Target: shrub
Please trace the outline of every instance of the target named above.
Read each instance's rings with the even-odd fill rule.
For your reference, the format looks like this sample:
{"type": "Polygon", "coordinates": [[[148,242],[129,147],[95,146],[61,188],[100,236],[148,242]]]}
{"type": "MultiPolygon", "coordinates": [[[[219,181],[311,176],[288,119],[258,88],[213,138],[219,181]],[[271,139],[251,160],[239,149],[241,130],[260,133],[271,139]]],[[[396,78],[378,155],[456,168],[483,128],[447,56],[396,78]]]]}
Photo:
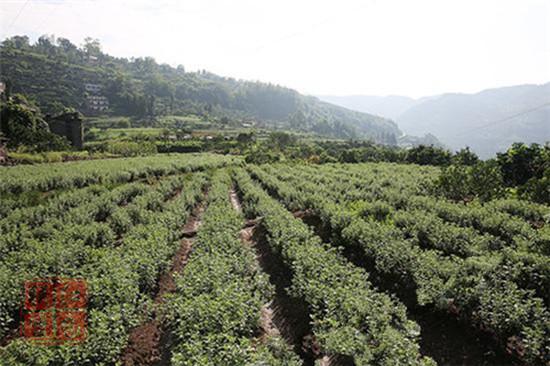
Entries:
{"type": "Polygon", "coordinates": [[[448,198],[455,200],[469,200],[476,197],[483,201],[488,201],[488,200],[500,197],[504,194],[504,186],[502,176],[498,164],[493,160],[485,162],[479,162],[472,166],[454,165],[444,168],[436,183],[436,190],[441,194],[448,198]]]}
{"type": "Polygon", "coordinates": [[[153,143],[147,142],[140,142],[140,143],[128,141],[116,141],[107,143],[107,152],[118,155],[127,156],[148,155],[157,153],[157,148],[153,143]]]}
{"type": "Polygon", "coordinates": [[[427,165],[446,166],[451,163],[451,153],[448,151],[437,147],[431,146],[419,145],[419,146],[412,148],[407,152],[406,159],[407,162],[422,165],[427,165]]]}
{"type": "Polygon", "coordinates": [[[528,145],[521,143],[514,143],[506,152],[497,154],[497,160],[500,166],[505,182],[508,186],[516,186],[525,184],[530,179],[534,177],[540,178],[544,171],[545,166],[549,168],[549,151],[548,147],[542,147],[537,144],[528,145]]]}
{"type": "Polygon", "coordinates": [[[541,203],[550,204],[550,168],[545,170],[544,175],[539,179],[535,178],[531,178],[524,186],[520,187],[519,191],[520,195],[524,197],[533,201],[541,203]]]}

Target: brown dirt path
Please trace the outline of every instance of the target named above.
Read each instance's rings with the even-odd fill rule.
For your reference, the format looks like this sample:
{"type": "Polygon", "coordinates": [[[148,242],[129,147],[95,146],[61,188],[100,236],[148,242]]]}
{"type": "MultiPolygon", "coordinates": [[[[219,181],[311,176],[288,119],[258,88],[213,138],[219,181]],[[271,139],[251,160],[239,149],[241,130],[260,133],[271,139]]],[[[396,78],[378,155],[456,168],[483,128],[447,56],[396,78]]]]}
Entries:
{"type": "MultiPolygon", "coordinates": [[[[421,326],[420,347],[421,355],[431,357],[441,366],[527,366],[520,361],[500,350],[490,336],[455,317],[452,313],[444,313],[429,306],[423,307],[415,304],[413,299],[417,295],[403,294],[399,293],[377,274],[370,263],[365,259],[362,251],[356,248],[343,251],[348,260],[357,266],[368,270],[371,279],[377,284],[379,289],[388,293],[395,293],[407,306],[409,319],[416,321],[421,326]]],[[[325,241],[330,241],[333,235],[330,229],[324,225],[320,217],[311,210],[300,210],[293,212],[294,217],[300,219],[313,229],[315,233],[325,241]]]]}
{"type": "MultiPolygon", "coordinates": [[[[161,320],[161,315],[153,308],[151,319],[131,330],[129,337],[128,344],[121,357],[122,365],[129,366],[162,365],[169,364],[170,353],[168,349],[171,338],[170,334],[163,328],[161,320]]],[[[158,291],[154,299],[155,306],[163,304],[165,295],[169,293],[173,293],[176,289],[175,274],[182,271],[187,264],[197,230],[200,227],[202,214],[205,208],[204,200],[194,208],[194,209],[183,228],[182,234],[183,238],[180,247],[174,256],[169,270],[160,277],[158,283],[158,291]]]]}
{"type": "MultiPolygon", "coordinates": [[[[330,358],[322,355],[314,335],[311,332],[310,320],[306,305],[301,300],[290,298],[285,290],[290,284],[287,271],[281,261],[271,251],[264,239],[265,234],[260,226],[261,218],[247,220],[244,227],[240,232],[240,237],[243,244],[252,248],[256,251],[258,264],[270,278],[270,282],[276,287],[275,297],[269,302],[262,306],[260,316],[260,328],[256,338],[258,342],[265,343],[270,337],[279,336],[287,342],[300,356],[306,365],[313,365],[316,359],[319,366],[335,365],[330,358]]],[[[240,199],[236,191],[232,189],[229,194],[233,208],[239,212],[243,212],[240,199]]]]}
{"type": "MultiPolygon", "coordinates": [[[[270,301],[262,306],[261,310],[260,321],[260,333],[258,339],[260,342],[265,343],[269,337],[280,336],[281,332],[277,326],[274,322],[274,316],[273,301],[270,301]]],[[[241,230],[240,235],[241,240],[243,244],[249,247],[254,248],[256,244],[254,237],[254,233],[256,228],[255,224],[251,226],[246,226],[241,230]]],[[[238,207],[234,205],[235,209],[238,207]]]]}
{"type": "MultiPolygon", "coordinates": [[[[280,336],[280,331],[274,322],[274,317],[273,302],[271,301],[262,306],[260,318],[260,333],[257,339],[264,344],[270,336],[280,336]]],[[[251,220],[247,220],[244,227],[239,233],[242,243],[250,248],[254,248],[256,244],[254,237],[257,221],[251,220]]],[[[242,212],[242,207],[238,196],[234,188],[230,192],[230,200],[233,207],[237,212],[242,212]]]]}

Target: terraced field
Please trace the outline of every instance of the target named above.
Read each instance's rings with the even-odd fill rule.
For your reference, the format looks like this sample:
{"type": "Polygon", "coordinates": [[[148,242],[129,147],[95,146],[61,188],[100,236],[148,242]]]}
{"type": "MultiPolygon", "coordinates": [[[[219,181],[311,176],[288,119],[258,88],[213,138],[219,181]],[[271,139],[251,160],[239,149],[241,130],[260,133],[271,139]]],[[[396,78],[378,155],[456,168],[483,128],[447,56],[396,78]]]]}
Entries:
{"type": "Polygon", "coordinates": [[[450,365],[544,365],[550,363],[550,223],[550,208],[520,200],[502,200],[485,203],[453,203],[432,194],[431,184],[440,172],[435,168],[393,164],[247,165],[237,158],[206,154],[174,155],[0,169],[0,365],[450,365]],[[28,320],[21,311],[26,280],[77,278],[87,283],[85,340],[51,345],[38,344],[19,331],[28,320]]]}

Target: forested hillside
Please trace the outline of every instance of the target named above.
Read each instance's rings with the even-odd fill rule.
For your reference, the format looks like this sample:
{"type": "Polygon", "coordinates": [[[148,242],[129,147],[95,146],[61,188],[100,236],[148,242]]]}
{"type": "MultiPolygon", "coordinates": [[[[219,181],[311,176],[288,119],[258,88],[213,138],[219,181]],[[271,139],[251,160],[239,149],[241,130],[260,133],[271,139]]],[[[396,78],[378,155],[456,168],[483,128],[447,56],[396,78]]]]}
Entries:
{"type": "Polygon", "coordinates": [[[166,64],[159,64],[151,57],[132,59],[118,58],[102,53],[99,41],[88,39],[82,47],[78,47],[65,38],[42,37],[34,44],[30,44],[27,36],[15,36],[4,41],[0,47],[2,76],[12,93],[23,93],[34,99],[43,111],[53,113],[69,106],[85,112],[87,99],[86,83],[101,86],[101,94],[108,99],[110,114],[142,118],[166,115],[180,115],[191,114],[228,120],[253,121],[266,127],[284,128],[340,138],[370,138],[377,142],[394,143],[400,132],[395,123],[384,118],[349,110],[320,101],[316,98],[303,96],[294,90],[271,84],[238,80],[219,76],[205,71],[195,72],[186,72],[183,66],[173,67],[166,64]]]}
{"type": "Polygon", "coordinates": [[[485,158],[507,149],[510,144],[517,141],[528,143],[544,143],[550,140],[550,83],[542,85],[524,85],[486,90],[476,94],[448,94],[424,102],[413,107],[401,115],[397,120],[400,126],[408,133],[413,134],[424,133],[428,131],[434,134],[444,143],[453,148],[457,148],[468,145],[481,156],[485,158]]]}
{"type": "Polygon", "coordinates": [[[491,89],[474,94],[451,93],[417,99],[397,96],[378,97],[366,96],[320,96],[322,100],[355,110],[393,119],[406,134],[420,136],[433,133],[445,146],[455,150],[468,146],[483,158],[493,157],[496,152],[504,152],[513,142],[536,143],[543,144],[550,140],[550,82],[542,85],[522,85],[491,89]]]}
{"type": "Polygon", "coordinates": [[[382,96],[358,95],[342,96],[322,95],[318,97],[324,101],[345,107],[353,110],[385,117],[387,118],[396,119],[404,112],[421,101],[409,97],[396,95],[382,96]]]}

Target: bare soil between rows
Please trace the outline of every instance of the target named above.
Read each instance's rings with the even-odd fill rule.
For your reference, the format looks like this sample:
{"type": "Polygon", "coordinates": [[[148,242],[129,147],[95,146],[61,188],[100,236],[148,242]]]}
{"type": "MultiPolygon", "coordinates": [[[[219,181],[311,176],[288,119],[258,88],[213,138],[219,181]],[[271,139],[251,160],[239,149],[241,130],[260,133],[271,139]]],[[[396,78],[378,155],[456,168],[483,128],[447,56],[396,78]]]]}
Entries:
{"type": "MultiPolygon", "coordinates": [[[[407,306],[409,318],[419,324],[421,328],[420,342],[420,351],[422,355],[432,357],[439,366],[519,366],[524,364],[498,348],[490,336],[458,319],[455,315],[438,310],[428,306],[417,306],[415,298],[414,289],[398,290],[395,286],[397,281],[380,275],[374,269],[374,264],[365,257],[360,248],[352,248],[345,245],[344,255],[352,263],[367,270],[371,281],[381,290],[391,294],[397,294],[400,299],[407,306]]],[[[310,210],[301,210],[293,213],[295,217],[300,219],[314,230],[314,232],[326,242],[339,242],[339,237],[323,223],[319,216],[310,210]]]]}
{"type": "MultiPolygon", "coordinates": [[[[291,285],[290,269],[284,263],[278,255],[272,251],[266,240],[267,233],[261,224],[261,218],[247,220],[244,227],[239,234],[242,242],[256,251],[258,263],[263,272],[269,275],[270,282],[275,286],[275,295],[271,301],[263,306],[261,310],[259,333],[257,335],[257,341],[265,343],[270,336],[281,336],[285,341],[300,356],[305,366],[313,366],[317,360],[318,366],[345,365],[350,363],[336,357],[331,358],[322,354],[320,347],[312,331],[311,320],[308,307],[304,300],[289,296],[287,290],[291,285]]],[[[230,197],[234,209],[241,213],[242,209],[240,198],[235,190],[231,190],[230,197]]]]}
{"type": "MultiPolygon", "coordinates": [[[[121,359],[123,366],[144,366],[154,365],[159,366],[170,365],[170,346],[172,342],[172,337],[171,332],[163,327],[161,315],[153,308],[150,320],[147,321],[130,331],[128,345],[124,351],[121,359]]],[[[155,306],[159,306],[164,303],[166,294],[175,292],[176,288],[175,275],[183,270],[188,261],[196,233],[201,223],[201,218],[205,208],[204,199],[193,210],[182,230],[183,237],[180,247],[173,257],[170,269],[161,275],[158,282],[157,293],[154,299],[155,306]]]]}
{"type": "MultiPolygon", "coordinates": [[[[21,330],[22,324],[21,311],[19,310],[12,314],[13,320],[6,334],[0,340],[0,347],[5,347],[12,341],[20,337],[22,333],[21,330]]],[[[134,196],[129,199],[123,201],[118,204],[118,208],[125,208],[138,196],[134,196]]],[[[120,233],[116,238],[113,244],[116,247],[123,245],[124,235],[120,233]]],[[[169,201],[173,200],[178,197],[181,192],[181,189],[177,189],[168,200],[169,201]]],[[[42,197],[53,195],[56,190],[45,192],[41,192],[42,197]]],[[[93,220],[96,222],[105,222],[107,218],[105,217],[97,217],[93,220]]],[[[144,181],[151,185],[155,185],[158,184],[158,179],[153,182],[148,182],[147,179],[140,179],[139,181],[144,181]]],[[[119,186],[127,183],[121,183],[119,184],[112,184],[111,187],[119,186]]]]}

